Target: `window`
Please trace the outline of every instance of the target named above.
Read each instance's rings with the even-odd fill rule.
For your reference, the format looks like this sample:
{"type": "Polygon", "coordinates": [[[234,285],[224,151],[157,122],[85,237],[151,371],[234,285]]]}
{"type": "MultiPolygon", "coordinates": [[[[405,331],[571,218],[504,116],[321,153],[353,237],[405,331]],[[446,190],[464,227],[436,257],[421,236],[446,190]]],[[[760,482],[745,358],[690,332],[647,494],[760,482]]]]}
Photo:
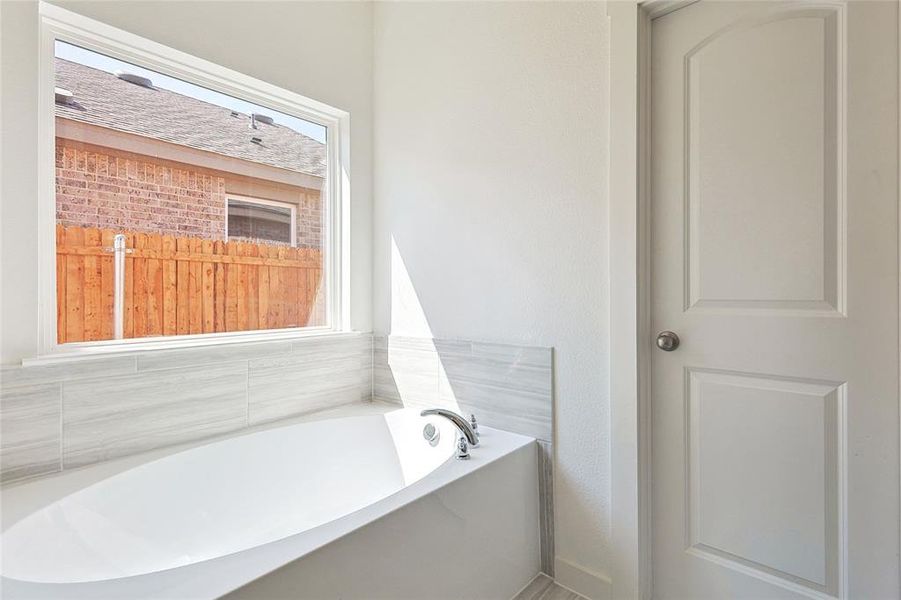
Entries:
{"type": "Polygon", "coordinates": [[[47,269],[51,274],[43,326],[47,350],[195,340],[199,337],[242,338],[253,335],[342,329],[346,291],[339,286],[346,258],[341,252],[346,186],[336,174],[343,165],[339,145],[346,128],[346,113],[57,8],[41,5],[48,54],[42,78],[48,101],[49,136],[54,142],[45,172],[54,184],[48,204],[53,207],[47,269]]]}
{"type": "Polygon", "coordinates": [[[231,196],[227,201],[227,237],[231,240],[237,240],[295,246],[296,242],[296,207],[290,204],[251,198],[231,196]]]}

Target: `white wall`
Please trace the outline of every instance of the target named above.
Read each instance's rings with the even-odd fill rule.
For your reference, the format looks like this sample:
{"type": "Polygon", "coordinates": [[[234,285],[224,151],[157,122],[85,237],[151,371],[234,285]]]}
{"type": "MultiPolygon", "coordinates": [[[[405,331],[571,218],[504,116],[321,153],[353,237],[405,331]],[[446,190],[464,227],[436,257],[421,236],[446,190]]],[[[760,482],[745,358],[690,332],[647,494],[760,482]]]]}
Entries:
{"type": "Polygon", "coordinates": [[[604,3],[383,3],[374,12],[375,209],[374,216],[374,325],[377,332],[545,345],[555,347],[556,438],[558,445],[556,490],[557,558],[604,576],[607,572],[609,524],[609,475],[607,361],[607,173],[608,93],[607,26],[604,3]]]}
{"type": "MultiPolygon", "coordinates": [[[[364,3],[294,2],[55,2],[87,16],[351,112],[352,244],[353,327],[364,332],[371,329],[372,79],[372,5],[364,3]]],[[[0,336],[0,363],[9,364],[35,355],[38,341],[37,284],[37,190],[36,171],[38,15],[36,2],[0,2],[2,114],[2,202],[0,216],[2,223],[2,250],[0,336]]]]}

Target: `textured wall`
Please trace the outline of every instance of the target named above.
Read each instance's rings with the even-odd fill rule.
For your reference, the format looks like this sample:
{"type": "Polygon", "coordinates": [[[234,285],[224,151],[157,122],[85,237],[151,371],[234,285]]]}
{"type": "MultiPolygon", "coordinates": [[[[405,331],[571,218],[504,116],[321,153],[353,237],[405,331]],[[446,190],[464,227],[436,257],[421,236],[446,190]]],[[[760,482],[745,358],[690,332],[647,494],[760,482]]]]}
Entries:
{"type": "Polygon", "coordinates": [[[374,325],[378,333],[554,347],[557,557],[605,581],[609,562],[608,331],[607,174],[608,155],[608,52],[605,4],[598,2],[495,2],[395,3],[378,3],[375,10],[374,99],[375,114],[374,325]]]}

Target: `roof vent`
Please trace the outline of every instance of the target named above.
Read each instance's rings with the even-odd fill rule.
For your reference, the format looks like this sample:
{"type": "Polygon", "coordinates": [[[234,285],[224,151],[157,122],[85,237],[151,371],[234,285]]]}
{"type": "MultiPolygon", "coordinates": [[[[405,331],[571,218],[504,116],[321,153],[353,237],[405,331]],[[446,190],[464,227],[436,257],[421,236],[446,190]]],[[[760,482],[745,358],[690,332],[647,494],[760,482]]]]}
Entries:
{"type": "Polygon", "coordinates": [[[262,144],[262,138],[253,136],[251,139],[251,142],[257,144],[262,144]]]}
{"type": "Polygon", "coordinates": [[[153,89],[152,80],[146,77],[120,70],[115,72],[115,75],[120,79],[136,85],[150,89],[153,89]]]}
{"type": "Polygon", "coordinates": [[[70,91],[66,89],[58,87],[55,87],[55,103],[65,105],[70,105],[74,104],[74,94],[70,91]]]}
{"type": "Polygon", "coordinates": [[[257,113],[252,114],[253,119],[257,122],[264,123],[268,125],[274,125],[274,119],[269,116],[257,113]]]}

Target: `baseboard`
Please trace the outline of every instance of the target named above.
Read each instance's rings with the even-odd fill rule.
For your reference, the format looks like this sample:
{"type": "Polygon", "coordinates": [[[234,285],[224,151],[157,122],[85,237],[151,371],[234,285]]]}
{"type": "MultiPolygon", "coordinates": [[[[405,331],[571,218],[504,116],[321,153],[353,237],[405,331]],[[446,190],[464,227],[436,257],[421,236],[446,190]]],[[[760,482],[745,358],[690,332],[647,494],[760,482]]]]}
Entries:
{"type": "Polygon", "coordinates": [[[555,561],[555,581],[560,585],[590,600],[609,600],[611,592],[611,580],[605,575],[594,572],[584,567],[558,557],[555,561]]]}

